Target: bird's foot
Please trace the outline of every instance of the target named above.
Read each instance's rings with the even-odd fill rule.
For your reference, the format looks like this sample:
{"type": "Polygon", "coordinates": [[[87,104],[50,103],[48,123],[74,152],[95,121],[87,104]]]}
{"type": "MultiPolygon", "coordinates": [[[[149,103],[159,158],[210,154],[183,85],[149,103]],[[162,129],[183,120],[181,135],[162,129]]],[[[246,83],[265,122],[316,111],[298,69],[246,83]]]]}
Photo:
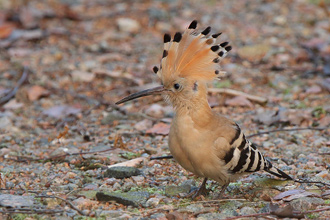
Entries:
{"type": "Polygon", "coordinates": [[[226,184],[222,186],[220,193],[218,196],[218,199],[223,199],[224,197],[224,193],[229,184],[226,184]]]}
{"type": "Polygon", "coordinates": [[[203,182],[197,189],[192,191],[188,194],[183,197],[186,198],[190,198],[194,199],[200,195],[206,195],[208,191],[206,188],[206,184],[207,178],[204,178],[203,182]]]}

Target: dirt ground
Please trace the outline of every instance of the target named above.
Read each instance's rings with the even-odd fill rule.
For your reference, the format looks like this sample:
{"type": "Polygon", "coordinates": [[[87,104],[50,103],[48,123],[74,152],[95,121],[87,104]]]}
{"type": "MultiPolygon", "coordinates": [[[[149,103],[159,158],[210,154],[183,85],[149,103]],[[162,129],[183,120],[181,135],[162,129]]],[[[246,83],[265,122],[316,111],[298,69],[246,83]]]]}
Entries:
{"type": "Polygon", "coordinates": [[[0,219],[202,219],[229,219],[242,218],[275,219],[279,217],[294,218],[327,219],[330,214],[330,128],[330,1],[312,0],[203,1],[147,0],[94,0],[43,0],[0,0],[0,219]],[[211,180],[207,181],[208,195],[199,197],[194,200],[182,197],[201,183],[202,179],[184,170],[172,159],[151,159],[155,157],[170,155],[167,144],[173,109],[158,96],[144,98],[116,106],[114,102],[131,93],[158,85],[160,81],[151,69],[154,65],[158,66],[162,55],[164,33],[183,32],[192,20],[197,20],[199,30],[211,25],[213,33],[223,32],[219,41],[229,41],[233,48],[220,65],[227,74],[222,80],[210,82],[209,102],[213,110],[236,121],[245,133],[276,166],[295,178],[309,183],[301,183],[290,181],[280,181],[263,172],[245,176],[237,182],[230,184],[222,200],[217,197],[221,188],[219,184],[211,180]],[[124,167],[116,170],[113,165],[119,165],[124,167]]]}

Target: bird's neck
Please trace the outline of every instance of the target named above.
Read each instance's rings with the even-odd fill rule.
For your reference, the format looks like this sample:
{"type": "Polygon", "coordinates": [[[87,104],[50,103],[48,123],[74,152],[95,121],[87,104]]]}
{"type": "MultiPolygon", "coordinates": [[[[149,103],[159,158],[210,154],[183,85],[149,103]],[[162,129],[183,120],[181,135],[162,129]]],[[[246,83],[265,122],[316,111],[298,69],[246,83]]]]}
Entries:
{"type": "Polygon", "coordinates": [[[205,94],[204,96],[200,96],[195,98],[196,99],[190,99],[183,104],[184,103],[181,103],[175,106],[176,117],[188,116],[193,120],[195,124],[200,126],[204,126],[209,123],[212,118],[212,111],[209,105],[205,94]]]}

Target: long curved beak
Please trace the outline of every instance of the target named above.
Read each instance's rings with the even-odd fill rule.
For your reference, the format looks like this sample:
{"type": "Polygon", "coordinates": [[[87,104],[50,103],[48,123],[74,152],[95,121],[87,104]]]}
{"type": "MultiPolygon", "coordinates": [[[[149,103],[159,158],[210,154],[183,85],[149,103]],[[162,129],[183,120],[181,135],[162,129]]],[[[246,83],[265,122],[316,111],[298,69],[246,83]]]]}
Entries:
{"type": "Polygon", "coordinates": [[[134,99],[146,96],[157,94],[159,94],[165,91],[165,88],[163,86],[159,86],[157,87],[145,90],[138,92],[132,94],[127,96],[120,100],[115,103],[117,105],[134,99]]]}

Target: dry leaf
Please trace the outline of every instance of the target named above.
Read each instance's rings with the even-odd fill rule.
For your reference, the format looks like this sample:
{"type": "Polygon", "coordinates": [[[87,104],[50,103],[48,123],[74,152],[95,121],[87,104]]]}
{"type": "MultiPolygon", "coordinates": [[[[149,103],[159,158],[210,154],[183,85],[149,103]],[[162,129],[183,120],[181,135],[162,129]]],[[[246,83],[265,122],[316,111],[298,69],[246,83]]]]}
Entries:
{"type": "Polygon", "coordinates": [[[272,199],[276,200],[280,200],[286,197],[297,194],[302,193],[307,191],[303,190],[293,189],[295,190],[289,190],[281,193],[277,195],[272,199]]]}
{"type": "Polygon", "coordinates": [[[46,89],[40,86],[36,85],[32,86],[32,87],[28,89],[28,97],[30,101],[34,101],[40,99],[38,98],[44,97],[49,95],[49,91],[46,89]]]}
{"type": "Polygon", "coordinates": [[[14,26],[12,24],[8,23],[3,23],[5,24],[1,24],[0,27],[0,39],[4,39],[9,37],[11,34],[14,28],[14,26]]]}
{"type": "Polygon", "coordinates": [[[120,166],[132,167],[136,167],[142,163],[144,160],[145,162],[145,157],[140,157],[127,161],[115,164],[108,166],[108,168],[120,166]]]}

